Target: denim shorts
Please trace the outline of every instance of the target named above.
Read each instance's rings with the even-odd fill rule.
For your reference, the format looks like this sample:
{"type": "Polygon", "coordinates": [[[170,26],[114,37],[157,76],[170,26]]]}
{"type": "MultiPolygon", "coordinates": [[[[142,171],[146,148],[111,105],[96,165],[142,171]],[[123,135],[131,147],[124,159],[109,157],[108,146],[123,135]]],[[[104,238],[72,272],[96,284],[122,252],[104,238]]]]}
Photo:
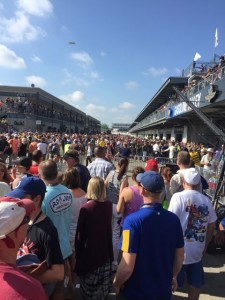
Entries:
{"type": "Polygon", "coordinates": [[[196,263],[185,265],[183,265],[181,270],[177,278],[178,286],[181,287],[184,285],[185,277],[185,273],[187,276],[187,280],[188,284],[196,288],[202,288],[200,287],[204,285],[204,272],[202,264],[202,261],[196,263]]]}

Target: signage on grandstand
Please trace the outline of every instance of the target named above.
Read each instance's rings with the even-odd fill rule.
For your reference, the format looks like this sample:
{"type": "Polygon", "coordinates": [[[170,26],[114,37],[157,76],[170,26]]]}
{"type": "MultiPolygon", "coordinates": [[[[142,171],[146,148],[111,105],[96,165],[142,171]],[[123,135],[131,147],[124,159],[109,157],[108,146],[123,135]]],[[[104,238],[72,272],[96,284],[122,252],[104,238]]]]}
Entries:
{"type": "Polygon", "coordinates": [[[41,125],[41,120],[36,120],[36,125],[41,125]]]}
{"type": "Polygon", "coordinates": [[[24,125],[24,121],[14,121],[14,125],[24,125]]]}
{"type": "MultiPolygon", "coordinates": [[[[191,110],[190,106],[185,102],[181,102],[176,105],[171,106],[167,111],[166,116],[167,119],[171,118],[189,111],[191,110]]],[[[199,93],[195,95],[191,97],[190,96],[190,101],[197,107],[201,106],[200,105],[200,103],[201,93],[199,93]]]]}

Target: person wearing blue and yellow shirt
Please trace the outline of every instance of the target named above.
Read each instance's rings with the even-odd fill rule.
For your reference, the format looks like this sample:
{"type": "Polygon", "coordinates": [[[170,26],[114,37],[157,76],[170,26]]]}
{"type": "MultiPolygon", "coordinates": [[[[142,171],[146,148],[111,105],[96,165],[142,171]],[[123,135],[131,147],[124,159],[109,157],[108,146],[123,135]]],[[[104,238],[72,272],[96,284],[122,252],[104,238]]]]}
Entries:
{"type": "Polygon", "coordinates": [[[164,187],[164,182],[162,177],[158,172],[152,171],[147,171],[139,175],[138,180],[141,186],[141,193],[144,199],[144,203],[140,210],[128,216],[125,220],[123,227],[122,236],[120,242],[120,248],[122,251],[122,258],[116,273],[113,284],[114,290],[116,294],[121,293],[128,300],[148,299],[152,300],[161,299],[167,300],[171,299],[172,292],[176,290],[177,286],[176,278],[182,266],[184,255],[184,243],[182,230],[180,222],[176,215],[163,209],[160,199],[160,195],[164,187]]]}

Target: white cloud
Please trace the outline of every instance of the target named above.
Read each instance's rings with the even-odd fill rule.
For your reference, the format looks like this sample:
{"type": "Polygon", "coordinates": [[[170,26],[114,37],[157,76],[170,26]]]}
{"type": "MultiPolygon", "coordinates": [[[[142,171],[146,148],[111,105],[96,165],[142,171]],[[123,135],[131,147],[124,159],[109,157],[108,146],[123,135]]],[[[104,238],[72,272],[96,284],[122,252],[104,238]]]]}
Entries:
{"type": "Polygon", "coordinates": [[[77,103],[80,102],[82,102],[85,98],[85,96],[83,92],[79,91],[74,91],[73,93],[65,95],[62,95],[58,98],[62,99],[68,103],[72,105],[75,105],[77,108],[77,103]]]}
{"type": "Polygon", "coordinates": [[[16,53],[5,46],[0,44],[0,66],[5,68],[14,69],[22,69],[26,67],[26,63],[25,63],[24,59],[16,55],[16,53]]]}
{"type": "Polygon", "coordinates": [[[89,104],[85,106],[83,110],[84,110],[85,113],[94,117],[98,118],[103,116],[107,109],[107,108],[101,105],[96,105],[92,103],[89,103],[89,104]]]}
{"type": "Polygon", "coordinates": [[[129,102],[124,102],[120,104],[119,107],[119,108],[126,109],[130,109],[134,107],[135,107],[135,105],[129,102]]]}
{"type": "Polygon", "coordinates": [[[65,77],[62,81],[61,84],[63,85],[67,85],[73,83],[77,85],[78,86],[83,86],[87,87],[89,84],[89,82],[84,79],[80,77],[77,77],[73,75],[66,69],[63,70],[63,71],[65,75],[65,77]]]}
{"type": "Polygon", "coordinates": [[[157,68],[159,69],[152,67],[151,67],[147,70],[148,71],[144,73],[147,75],[150,75],[155,77],[164,75],[168,73],[168,69],[166,68],[157,68]]]}
{"type": "Polygon", "coordinates": [[[135,81],[130,81],[125,83],[125,87],[130,90],[134,90],[138,88],[139,87],[139,83],[135,81]]]}
{"type": "Polygon", "coordinates": [[[76,61],[81,64],[81,66],[86,68],[87,67],[88,67],[93,64],[93,61],[89,54],[85,52],[73,52],[75,53],[71,53],[71,58],[75,60],[76,61]]]}
{"type": "Polygon", "coordinates": [[[45,17],[52,14],[53,12],[53,7],[52,3],[48,0],[18,0],[18,7],[28,14],[33,15],[39,17],[45,17]]]}
{"type": "Polygon", "coordinates": [[[99,79],[99,75],[98,72],[94,71],[91,71],[90,73],[90,77],[94,79],[99,79]]]}
{"type": "Polygon", "coordinates": [[[112,112],[118,112],[118,108],[114,107],[109,110],[112,112]]]}
{"type": "Polygon", "coordinates": [[[31,61],[38,62],[42,62],[41,58],[35,55],[32,55],[31,59],[33,60],[31,61]]]}
{"type": "Polygon", "coordinates": [[[46,84],[46,80],[43,78],[39,76],[33,75],[25,77],[26,80],[29,85],[33,84],[37,87],[42,88],[44,88],[46,84]]]}
{"type": "Polygon", "coordinates": [[[19,43],[17,42],[30,41],[37,40],[41,35],[42,37],[46,36],[46,34],[40,27],[36,26],[36,27],[31,24],[29,18],[25,13],[17,11],[15,17],[15,18],[8,19],[4,17],[0,17],[0,41],[4,42],[19,43]]]}

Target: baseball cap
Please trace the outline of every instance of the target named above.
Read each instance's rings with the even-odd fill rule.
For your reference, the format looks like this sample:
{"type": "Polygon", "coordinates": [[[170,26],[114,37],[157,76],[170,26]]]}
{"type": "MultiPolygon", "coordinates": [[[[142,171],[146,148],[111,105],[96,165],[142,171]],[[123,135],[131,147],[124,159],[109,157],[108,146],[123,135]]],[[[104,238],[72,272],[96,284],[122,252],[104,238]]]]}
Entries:
{"type": "Polygon", "coordinates": [[[152,171],[147,171],[143,173],[139,173],[136,178],[137,181],[148,191],[154,193],[161,193],[164,187],[164,182],[163,178],[158,172],[152,171]]]}
{"type": "Polygon", "coordinates": [[[29,170],[32,164],[32,160],[29,158],[25,156],[23,157],[21,157],[14,161],[13,162],[14,164],[18,166],[22,166],[29,170]]]}
{"type": "Polygon", "coordinates": [[[150,170],[158,172],[159,168],[158,170],[158,164],[156,160],[152,158],[153,159],[150,159],[146,162],[145,171],[150,171],[150,170]]]}
{"type": "Polygon", "coordinates": [[[208,148],[207,151],[208,152],[214,153],[214,149],[212,148],[208,148]]]}
{"type": "Polygon", "coordinates": [[[14,190],[6,194],[6,196],[9,196],[18,198],[22,198],[26,195],[28,194],[34,197],[38,195],[41,195],[43,199],[44,198],[46,191],[46,186],[43,180],[35,176],[32,176],[28,177],[23,177],[17,184],[14,190]]]}
{"type": "Polygon", "coordinates": [[[201,178],[199,172],[194,168],[187,168],[189,169],[182,170],[183,177],[186,182],[187,183],[191,185],[197,185],[200,181],[201,178]]]}
{"type": "Polygon", "coordinates": [[[4,197],[0,197],[0,221],[1,219],[0,226],[0,239],[4,239],[9,233],[13,231],[21,224],[24,219],[25,216],[30,216],[33,211],[35,210],[35,206],[33,201],[29,199],[25,199],[21,200],[13,197],[5,196],[4,197]]]}

